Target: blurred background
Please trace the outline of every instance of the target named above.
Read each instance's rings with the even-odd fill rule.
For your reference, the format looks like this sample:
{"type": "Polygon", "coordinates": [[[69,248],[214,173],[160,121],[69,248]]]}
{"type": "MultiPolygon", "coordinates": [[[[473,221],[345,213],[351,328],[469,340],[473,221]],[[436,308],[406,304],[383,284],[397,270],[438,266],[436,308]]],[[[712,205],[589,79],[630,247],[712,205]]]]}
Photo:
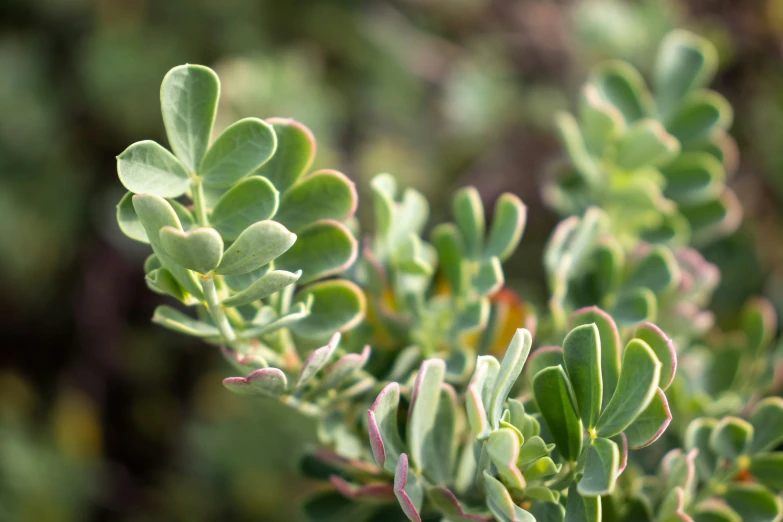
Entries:
{"type": "Polygon", "coordinates": [[[238,398],[221,388],[228,369],[214,349],[151,325],[149,319],[160,297],[145,288],[142,265],[146,250],[121,236],[114,219],[114,206],[124,192],[116,177],[115,156],[135,140],[165,141],[158,100],[159,83],[168,69],[182,63],[201,63],[216,68],[223,85],[218,127],[244,116],[290,116],[307,124],[318,137],[317,167],[335,167],[354,179],[363,194],[372,175],[387,171],[431,197],[434,223],[446,216],[446,200],[457,186],[474,183],[489,204],[502,191],[515,191],[529,206],[530,218],[521,249],[505,268],[510,284],[533,302],[545,294],[540,251],[557,219],[540,203],[538,179],[560,150],[551,125],[554,111],[570,108],[590,65],[608,57],[625,58],[647,72],[661,37],[672,27],[687,27],[710,38],[720,49],[721,67],[715,87],[735,105],[734,133],[742,151],[740,172],[731,182],[745,208],[745,222],[736,234],[710,246],[705,255],[723,269],[723,283],[712,304],[720,321],[728,321],[747,296],[761,292],[783,305],[783,153],[783,0],[639,0],[635,1],[443,0],[4,0],[0,6],[0,461],[0,522],[296,521],[301,519],[297,501],[316,485],[298,479],[297,461],[310,442],[308,420],[282,414],[276,404],[238,398]]]}

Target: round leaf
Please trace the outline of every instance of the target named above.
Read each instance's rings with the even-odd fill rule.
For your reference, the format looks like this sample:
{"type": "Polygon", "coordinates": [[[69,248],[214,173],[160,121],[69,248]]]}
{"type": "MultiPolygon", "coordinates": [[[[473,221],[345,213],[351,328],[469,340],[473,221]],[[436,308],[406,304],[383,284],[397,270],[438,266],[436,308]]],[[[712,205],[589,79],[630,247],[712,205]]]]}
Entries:
{"type": "Polygon", "coordinates": [[[576,461],[581,452],[582,444],[582,424],[576,412],[575,398],[565,372],[561,366],[545,368],[538,373],[533,380],[533,392],[540,411],[555,442],[557,449],[564,458],[569,461],[576,461]]]}
{"type": "Polygon", "coordinates": [[[335,221],[325,220],[310,225],[300,231],[295,244],[276,261],[276,267],[291,271],[302,270],[302,284],[344,271],[353,263],[356,257],[358,248],[357,242],[346,226],[335,221]]]}
{"type": "Polygon", "coordinates": [[[222,234],[225,239],[231,241],[235,239],[249,226],[259,221],[270,219],[275,216],[278,206],[278,193],[270,182],[263,177],[252,176],[235,185],[222,196],[214,207],[209,223],[222,234]]]}
{"type": "Polygon", "coordinates": [[[358,200],[354,183],[341,173],[333,170],[321,170],[307,176],[285,192],[282,198],[276,219],[293,231],[297,232],[302,228],[316,221],[328,219],[342,222],[352,216],[355,212],[358,200]]]}
{"type": "Polygon", "coordinates": [[[220,263],[223,251],[223,242],[221,236],[216,230],[206,227],[195,228],[185,232],[166,225],[159,232],[161,243],[165,251],[174,261],[187,268],[203,274],[207,274],[216,268],[220,263]]]}
{"type": "Polygon", "coordinates": [[[253,224],[242,232],[237,239],[225,252],[216,273],[224,275],[234,275],[243,274],[260,268],[278,257],[289,249],[296,241],[296,235],[289,231],[283,226],[273,221],[267,220],[253,224]]]}
{"type": "Polygon", "coordinates": [[[297,336],[305,338],[318,339],[329,335],[336,331],[347,331],[357,325],[364,317],[366,305],[365,297],[360,288],[351,282],[343,280],[332,280],[310,285],[295,298],[298,303],[311,298],[314,299],[310,315],[297,323],[293,333],[297,336]]]}
{"type": "Polygon", "coordinates": [[[228,187],[255,170],[270,158],[274,152],[277,144],[274,132],[270,126],[260,119],[254,118],[247,118],[238,121],[227,128],[214,142],[204,157],[198,169],[198,174],[204,178],[205,185],[216,187],[228,187]]]}
{"type": "Polygon", "coordinates": [[[601,413],[602,391],[603,386],[601,372],[601,346],[598,327],[593,323],[574,328],[566,337],[563,344],[563,351],[565,367],[570,381],[573,387],[579,414],[585,427],[590,430],[595,426],[601,413]]]}
{"type": "Polygon", "coordinates": [[[147,140],[132,144],[117,157],[117,167],[120,180],[127,189],[134,193],[147,193],[165,197],[176,197],[181,195],[189,188],[190,180],[188,172],[178,160],[171,153],[155,142],[147,140]]]}
{"type": "Polygon", "coordinates": [[[273,157],[262,166],[257,173],[269,179],[282,194],[286,191],[307,171],[315,156],[316,142],[310,130],[302,124],[292,119],[272,118],[267,120],[268,124],[272,126],[277,137],[277,148],[273,157]]]}

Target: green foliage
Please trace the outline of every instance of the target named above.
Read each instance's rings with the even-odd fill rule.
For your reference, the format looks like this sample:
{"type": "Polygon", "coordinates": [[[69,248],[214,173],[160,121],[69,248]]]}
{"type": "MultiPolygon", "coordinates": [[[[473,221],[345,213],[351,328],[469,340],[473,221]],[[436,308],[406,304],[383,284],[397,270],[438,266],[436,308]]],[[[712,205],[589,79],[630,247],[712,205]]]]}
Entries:
{"type": "Polygon", "coordinates": [[[777,327],[770,305],[760,297],[748,302],[735,335],[717,331],[707,306],[720,274],[694,249],[737,225],[720,148],[731,120],[731,109],[719,95],[702,89],[715,72],[715,52],[706,42],[685,32],[673,32],[660,47],[652,97],[638,71],[619,61],[600,66],[584,88],[578,119],[562,114],[558,121],[569,165],[548,180],[544,195],[557,210],[568,215],[553,231],[542,260],[550,288],[549,312],[536,319],[531,306],[507,289],[503,266],[521,242],[527,207],[513,194],[500,195],[490,221],[475,187],[459,189],[450,201],[454,222],[440,223],[425,235],[430,209],[426,197],[412,189],[400,190],[391,174],[377,175],[370,184],[374,225],[359,248],[355,186],[342,174],[326,169],[307,174],[315,152],[314,136],[302,124],[289,120],[243,118],[210,142],[219,89],[215,73],[201,66],[176,67],[164,80],[160,100],[172,153],[149,140],[130,146],[118,159],[119,178],[129,191],[117,207],[118,226],[130,238],[150,245],[153,254],[144,265],[148,287],[194,310],[191,314],[165,304],[157,308],[153,322],[215,345],[241,376],[225,378],[223,385],[234,393],[275,399],[315,419],[321,448],[304,458],[303,471],[332,485],[306,502],[305,513],[313,520],[569,521],[776,520],[780,515],[781,455],[774,451],[783,441],[783,404],[771,395],[776,388],[771,347],[777,327]]]}

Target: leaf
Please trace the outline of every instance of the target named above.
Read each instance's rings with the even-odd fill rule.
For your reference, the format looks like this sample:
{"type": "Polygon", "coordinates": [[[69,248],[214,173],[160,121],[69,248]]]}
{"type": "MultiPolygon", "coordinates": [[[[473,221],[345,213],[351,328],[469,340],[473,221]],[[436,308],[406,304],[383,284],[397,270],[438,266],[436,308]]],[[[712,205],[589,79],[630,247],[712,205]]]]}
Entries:
{"type": "Polygon", "coordinates": [[[630,124],[646,116],[650,113],[651,98],[642,78],[638,71],[628,64],[620,61],[611,61],[600,66],[592,73],[590,83],[595,87],[602,99],[617,108],[622,114],[626,122],[630,124]]]}
{"type": "Polygon", "coordinates": [[[709,441],[710,448],[718,455],[726,459],[735,460],[749,449],[753,439],[753,426],[749,423],[741,419],[734,417],[725,417],[719,421],[712,431],[709,441]]]}
{"type": "Polygon", "coordinates": [[[783,490],[783,452],[765,453],[753,455],[750,459],[749,471],[754,478],[761,483],[774,491],[779,491],[783,490]]]}
{"type": "Polygon", "coordinates": [[[400,396],[399,383],[393,382],[385,387],[378,396],[368,411],[368,427],[371,449],[376,462],[386,470],[392,472],[396,469],[399,458],[405,447],[401,439],[397,421],[400,396]]]}
{"type": "Polygon", "coordinates": [[[309,168],[315,155],[316,141],[311,131],[304,125],[292,119],[276,118],[271,118],[266,121],[273,129],[277,137],[277,147],[274,154],[255,174],[263,176],[273,183],[277,190],[284,194],[309,168]]]}
{"type": "Polygon", "coordinates": [[[380,482],[375,482],[359,485],[353,484],[343,479],[337,475],[330,475],[329,480],[339,493],[355,502],[372,503],[384,503],[395,500],[394,490],[391,484],[380,482]]]}
{"type": "Polygon", "coordinates": [[[212,187],[227,187],[235,183],[255,170],[270,158],[274,152],[277,144],[275,133],[269,125],[262,120],[255,118],[245,118],[234,123],[225,129],[209,148],[198,169],[198,173],[203,179],[205,185],[212,187]]]}
{"type": "Polygon", "coordinates": [[[686,152],[681,154],[674,160],[660,170],[666,179],[666,185],[664,191],[666,197],[680,203],[696,203],[718,197],[725,181],[725,171],[719,160],[704,152],[686,152]]]}
{"type": "Polygon", "coordinates": [[[754,297],[749,300],[743,308],[742,315],[742,328],[746,335],[748,340],[748,346],[752,353],[758,356],[767,350],[774,338],[777,327],[777,319],[774,307],[767,298],[759,297],[754,297]]]}
{"type": "Polygon", "coordinates": [[[457,395],[450,384],[442,384],[440,392],[440,397],[433,427],[429,439],[425,441],[428,449],[425,453],[425,463],[426,475],[431,477],[438,483],[451,483],[452,476],[457,449],[457,395]]]}
{"type": "Polygon", "coordinates": [[[563,348],[556,346],[543,346],[536,349],[528,359],[526,369],[526,375],[528,380],[532,381],[536,374],[545,368],[556,366],[564,366],[563,348]]]}
{"type": "Polygon", "coordinates": [[[550,452],[554,449],[555,445],[550,443],[548,446],[540,436],[534,436],[526,439],[520,450],[517,463],[520,468],[524,468],[543,457],[548,456],[550,452]]]}
{"type": "Polygon", "coordinates": [[[620,457],[620,461],[618,469],[618,476],[623,473],[628,463],[629,449],[628,438],[625,433],[622,433],[610,439],[617,444],[619,451],[620,457]]]}
{"type": "Polygon", "coordinates": [[[462,335],[475,333],[479,332],[486,328],[490,314],[490,303],[488,298],[484,297],[477,301],[468,303],[458,316],[456,322],[456,326],[462,335]]]}
{"type": "Polygon", "coordinates": [[[735,194],[730,189],[725,189],[719,197],[695,204],[683,205],[679,207],[680,212],[689,222],[693,231],[693,243],[704,244],[716,238],[730,234],[738,227],[742,216],[742,208],[735,194]]]}
{"type": "Polygon", "coordinates": [[[466,187],[461,189],[454,195],[452,203],[452,211],[465,244],[468,255],[474,259],[479,258],[482,252],[486,225],[483,205],[479,194],[475,187],[466,187]]]}
{"type": "Polygon", "coordinates": [[[658,246],[653,248],[636,265],[626,284],[628,288],[639,287],[646,287],[656,294],[665,293],[678,286],[680,282],[680,271],[674,254],[666,247],[658,246]]]}
{"type": "Polygon", "coordinates": [[[341,222],[354,215],[358,202],[358,198],[354,183],[343,174],[333,170],[320,170],[305,177],[286,191],[283,195],[279,212],[275,219],[296,233],[302,228],[316,221],[327,219],[341,222]]]}
{"type": "Polygon", "coordinates": [[[576,405],[572,390],[562,366],[545,368],[538,373],[533,380],[533,392],[541,414],[544,419],[559,452],[566,460],[574,462],[578,458],[582,447],[582,424],[576,412],[576,405]]]}
{"type": "Polygon", "coordinates": [[[223,194],[216,204],[210,218],[210,224],[221,233],[224,238],[230,241],[234,240],[249,226],[260,221],[271,219],[277,211],[278,205],[278,193],[270,182],[263,177],[251,176],[238,183],[223,194]]]}
{"type": "Polygon", "coordinates": [[[456,226],[452,224],[448,223],[436,226],[432,235],[432,240],[438,254],[440,265],[442,272],[452,289],[454,295],[461,295],[464,289],[465,284],[465,276],[462,263],[464,247],[462,239],[456,226]]]}
{"type": "Polygon", "coordinates": [[[501,428],[491,432],[486,447],[488,453],[504,482],[512,488],[520,491],[524,489],[526,485],[526,481],[522,474],[517,466],[520,450],[520,441],[519,437],[514,430],[506,428],[501,428]]]}
{"type": "Polygon", "coordinates": [[[630,126],[627,131],[618,141],[615,161],[618,166],[625,169],[632,170],[647,166],[658,166],[666,163],[678,155],[680,151],[680,145],[676,138],[668,133],[657,120],[645,119],[637,122],[630,126]]]}
{"type": "Polygon", "coordinates": [[[711,477],[715,470],[717,465],[717,458],[710,449],[709,444],[709,440],[712,432],[717,422],[716,420],[707,418],[698,418],[691,422],[686,429],[685,438],[685,448],[690,451],[697,450],[697,454],[695,460],[695,468],[699,476],[703,480],[707,480],[711,477]]]}
{"type": "Polygon", "coordinates": [[[311,295],[314,301],[310,315],[298,323],[294,332],[296,336],[308,339],[317,339],[322,338],[336,331],[346,332],[356,326],[364,317],[366,306],[366,300],[360,288],[350,281],[344,280],[329,280],[308,286],[305,290],[298,294],[295,300],[299,302],[309,299],[311,295]]]}
{"type": "Polygon", "coordinates": [[[117,158],[117,166],[119,178],[122,183],[131,193],[147,193],[165,197],[176,197],[182,195],[188,188],[190,184],[190,178],[188,172],[174,156],[161,146],[153,141],[145,140],[133,144],[123,151],[117,158]]]}
{"type": "Polygon", "coordinates": [[[487,505],[494,516],[500,522],[537,522],[533,515],[514,504],[510,494],[502,483],[484,471],[483,473],[485,486],[487,491],[487,505]]]}
{"type": "Polygon", "coordinates": [[[781,499],[774,495],[762,486],[755,484],[732,484],[722,496],[732,509],[736,511],[742,518],[743,522],[773,522],[777,520],[783,508],[781,506],[781,499]]]}
{"type": "Polygon", "coordinates": [[[592,440],[587,450],[584,475],[578,484],[577,489],[580,495],[587,497],[593,497],[611,494],[614,490],[619,466],[619,450],[616,444],[611,440],[600,437],[592,440]]]}
{"type": "Polygon", "coordinates": [[[525,470],[524,475],[527,480],[535,480],[544,477],[546,477],[557,474],[560,470],[561,466],[555,464],[551,458],[547,457],[540,458],[525,470]]]}
{"type": "Polygon", "coordinates": [[[566,506],[566,513],[564,522],[601,522],[602,518],[602,508],[601,497],[583,497],[578,493],[576,481],[572,481],[568,491],[568,496],[566,506]]]}
{"type": "Polygon", "coordinates": [[[492,257],[480,265],[479,270],[473,281],[473,285],[479,296],[483,297],[493,295],[499,291],[503,286],[504,282],[504,277],[502,267],[500,261],[497,257],[492,257]]]}
{"type": "Polygon", "coordinates": [[[474,437],[480,440],[487,439],[491,430],[488,413],[486,409],[491,401],[491,396],[500,366],[496,359],[491,356],[479,356],[476,364],[476,368],[467,389],[466,398],[466,406],[468,421],[474,437]]]}
{"type": "Polygon", "coordinates": [[[521,372],[529,354],[532,341],[532,337],[529,331],[523,328],[517,330],[508,348],[501,364],[495,384],[488,410],[490,424],[495,430],[499,426],[499,422],[505,407],[505,402],[512,388],[521,372]]]}
{"type": "Polygon", "coordinates": [[[413,463],[420,472],[428,470],[433,458],[437,458],[437,454],[433,451],[431,434],[434,430],[440,397],[440,392],[445,373],[445,363],[440,359],[428,359],[422,363],[413,387],[407,425],[407,443],[413,463]]]}
{"type": "Polygon", "coordinates": [[[187,303],[187,297],[185,291],[169,270],[162,268],[156,268],[146,275],[145,279],[149,288],[155,292],[173,297],[182,303],[187,303]]]}
{"type": "Polygon", "coordinates": [[[443,486],[434,486],[427,489],[427,495],[431,502],[450,522],[490,522],[488,518],[475,514],[468,513],[462,506],[456,496],[447,488],[443,486]]]}
{"type": "Polygon", "coordinates": [[[159,232],[161,244],[168,255],[177,263],[184,267],[202,274],[208,274],[220,264],[223,252],[223,241],[220,235],[215,229],[207,227],[194,228],[186,232],[170,226],[164,226],[159,232]]]}
{"type": "Polygon", "coordinates": [[[669,33],[660,45],[655,65],[654,80],[657,102],[661,112],[665,115],[671,112],[689,91],[702,87],[709,83],[713,77],[717,68],[718,60],[717,50],[709,41],[694,34],[683,30],[676,30],[669,33]]]}
{"type": "Polygon", "coordinates": [[[223,380],[224,386],[235,393],[247,395],[257,394],[267,396],[273,398],[277,398],[285,392],[287,385],[287,380],[284,373],[280,370],[276,368],[261,368],[251,373],[246,377],[230,377],[223,380]]]}
{"type": "Polygon", "coordinates": [[[497,200],[495,207],[491,229],[484,254],[487,258],[496,257],[505,262],[516,249],[521,239],[526,224],[527,214],[527,208],[518,197],[510,193],[503,193],[497,200]]]}
{"type": "Polygon", "coordinates": [[[626,428],[624,432],[627,437],[629,447],[632,449],[640,449],[648,446],[657,440],[664,432],[672,420],[672,416],[666,396],[662,389],[658,388],[652,400],[645,410],[626,428]]]}
{"type": "Polygon", "coordinates": [[[754,435],[750,452],[755,453],[769,450],[774,448],[783,442],[783,398],[777,397],[769,397],[760,401],[754,410],[749,420],[754,429],[754,435]]]}
{"type": "Polygon", "coordinates": [[[593,323],[586,325],[578,326],[570,331],[564,340],[563,349],[565,368],[573,389],[576,400],[577,408],[583,424],[589,430],[595,427],[601,412],[602,391],[601,360],[601,346],[598,327],[593,323]]]}
{"type": "Polygon", "coordinates": [[[622,325],[632,325],[643,321],[654,322],[657,315],[657,299],[653,291],[645,287],[638,287],[623,294],[615,306],[612,314],[618,321],[622,325]]]}
{"type": "Polygon", "coordinates": [[[535,518],[536,522],[563,522],[565,515],[565,509],[560,503],[555,500],[545,501],[534,502],[530,508],[530,512],[535,518]]]}
{"type": "Polygon", "coordinates": [[[270,220],[258,222],[245,229],[225,252],[216,272],[222,275],[239,275],[255,270],[265,265],[287,251],[297,241],[297,236],[278,223],[270,220]]]}
{"type": "Polygon", "coordinates": [[[239,336],[244,339],[254,339],[264,335],[268,335],[283,328],[289,328],[305,319],[310,315],[312,306],[312,300],[306,300],[302,302],[295,303],[288,312],[278,317],[275,314],[269,307],[262,307],[257,316],[253,321],[252,326],[240,332],[239,336]]]}
{"type": "Polygon", "coordinates": [[[421,517],[419,513],[421,509],[423,501],[423,492],[415,476],[409,473],[408,460],[407,454],[403,453],[400,457],[395,473],[394,484],[394,492],[403,511],[410,521],[417,522],[421,522],[421,517]]]}
{"type": "Polygon", "coordinates": [[[568,113],[561,112],[555,115],[555,122],[560,138],[572,164],[578,173],[583,177],[585,182],[589,185],[596,185],[600,180],[601,173],[587,149],[584,138],[574,117],[568,113]]]}
{"type": "Polygon", "coordinates": [[[733,117],[731,105],[724,97],[713,91],[694,91],[687,96],[668,121],[666,126],[670,134],[674,136],[685,149],[708,140],[711,133],[716,129],[727,129],[731,124],[733,117]]]}
{"type": "Polygon", "coordinates": [[[337,388],[351,381],[366,364],[369,359],[371,351],[369,345],[363,348],[362,353],[349,353],[343,356],[334,363],[328,371],[319,388],[325,392],[329,390],[337,388]]]}
{"type": "Polygon", "coordinates": [[[583,88],[579,108],[580,123],[584,133],[585,144],[593,156],[602,157],[606,147],[615,141],[619,135],[625,131],[625,122],[623,116],[617,108],[602,99],[595,85],[587,83],[583,88]]]}
{"type": "Polygon", "coordinates": [[[235,307],[249,304],[269,296],[296,282],[301,275],[301,271],[294,273],[281,270],[275,270],[265,274],[251,284],[244,290],[227,298],[222,301],[223,306],[230,307],[235,307]]]}
{"type": "Polygon", "coordinates": [[[127,237],[140,242],[148,244],[149,242],[146,232],[137,215],[132,202],[133,193],[127,192],[117,205],[117,209],[116,216],[119,228],[127,237]]]}
{"type": "Polygon", "coordinates": [[[295,390],[299,390],[322,369],[325,367],[333,355],[341,339],[341,335],[339,332],[334,334],[326,345],[315,350],[307,357],[303,364],[296,382],[294,386],[295,390]]]}
{"type": "Polygon", "coordinates": [[[203,66],[186,64],[172,69],[167,73],[162,82],[160,94],[162,115],[171,148],[188,171],[195,173],[208,146],[217,109],[220,87],[219,79],[212,69],[203,66]]]}
{"type": "Polygon", "coordinates": [[[624,355],[617,388],[608,404],[602,413],[596,428],[598,435],[602,437],[611,437],[623,431],[645,410],[654,397],[660,380],[661,364],[650,347],[641,340],[633,339],[628,343],[624,355]]]}
{"type": "Polygon", "coordinates": [[[743,522],[738,514],[722,502],[716,501],[706,501],[697,506],[693,515],[693,522],[743,522]]]}
{"type": "Polygon", "coordinates": [[[309,225],[301,229],[295,242],[290,249],[278,258],[275,263],[276,267],[291,271],[302,270],[301,284],[303,284],[344,271],[355,261],[358,251],[358,244],[348,228],[343,224],[330,220],[323,220],[309,225]]]}
{"type": "Polygon", "coordinates": [[[643,341],[651,348],[662,365],[661,368],[661,379],[660,388],[665,391],[673,382],[677,367],[677,356],[673,341],[659,328],[651,323],[643,323],[635,330],[634,337],[643,341]]]}
{"type": "Polygon", "coordinates": [[[183,334],[202,338],[217,337],[221,336],[219,331],[215,326],[197,320],[167,305],[161,305],[156,308],[152,318],[152,322],[183,334]]]}
{"type": "Polygon", "coordinates": [[[617,385],[620,371],[620,336],[616,325],[611,316],[599,308],[594,306],[580,309],[576,311],[571,315],[569,324],[572,329],[581,325],[595,323],[598,328],[601,348],[601,373],[603,385],[602,404],[607,405],[617,385]]]}

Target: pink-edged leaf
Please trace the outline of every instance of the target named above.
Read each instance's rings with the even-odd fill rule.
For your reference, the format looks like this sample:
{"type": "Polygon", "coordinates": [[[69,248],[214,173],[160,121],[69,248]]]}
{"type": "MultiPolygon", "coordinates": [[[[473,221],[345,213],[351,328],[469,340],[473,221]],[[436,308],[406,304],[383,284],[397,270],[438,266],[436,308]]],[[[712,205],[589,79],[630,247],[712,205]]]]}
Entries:
{"type": "Polygon", "coordinates": [[[251,373],[246,377],[231,377],[224,379],[223,383],[226,388],[236,393],[246,395],[263,395],[276,398],[285,392],[287,385],[287,380],[284,373],[280,370],[276,368],[262,368],[251,373]]]}
{"type": "Polygon", "coordinates": [[[220,349],[221,353],[225,359],[235,367],[238,371],[248,373],[269,366],[266,360],[258,354],[250,354],[246,355],[221,345],[220,349]]]}
{"type": "Polygon", "coordinates": [[[338,387],[351,378],[359,369],[363,368],[369,359],[371,351],[369,346],[365,346],[361,353],[350,353],[340,358],[329,368],[320,389],[327,390],[338,387]]]}
{"type": "Polygon", "coordinates": [[[662,364],[660,382],[660,389],[665,390],[672,384],[677,368],[677,355],[673,340],[665,334],[662,330],[652,323],[642,323],[635,332],[634,337],[645,341],[652,349],[662,364]]]}
{"type": "Polygon", "coordinates": [[[619,380],[621,352],[621,341],[617,326],[613,318],[607,313],[596,306],[577,309],[571,316],[569,322],[569,330],[578,326],[593,323],[598,327],[601,347],[601,370],[603,386],[603,396],[602,405],[606,406],[613,394],[619,380]]]}
{"type": "Polygon", "coordinates": [[[423,492],[414,475],[409,473],[408,458],[406,453],[401,454],[395,471],[394,484],[394,492],[403,511],[408,518],[413,522],[421,522],[421,517],[419,513],[423,499],[423,492]]]}
{"type": "Polygon", "coordinates": [[[397,420],[400,395],[399,383],[393,382],[384,388],[368,411],[368,429],[372,453],[378,465],[391,472],[395,471],[401,453],[405,450],[400,434],[397,420]]]}
{"type": "Polygon", "coordinates": [[[414,384],[409,411],[407,427],[407,443],[410,450],[410,457],[417,470],[421,471],[426,468],[430,458],[434,456],[432,447],[433,437],[442,386],[445,374],[445,362],[440,359],[428,359],[423,362],[421,366],[414,384]]]}
{"type": "Polygon", "coordinates": [[[295,385],[295,389],[300,389],[320,370],[326,365],[336,349],[342,335],[337,331],[331,338],[327,345],[313,351],[306,359],[303,364],[295,385]]]}
{"type": "Polygon", "coordinates": [[[528,381],[532,380],[538,372],[548,367],[555,366],[564,366],[563,349],[559,346],[542,346],[532,352],[527,362],[525,369],[528,381]]]}
{"type": "Polygon", "coordinates": [[[395,496],[394,488],[392,484],[379,482],[359,485],[353,484],[343,479],[336,475],[331,475],[329,479],[333,486],[345,497],[358,502],[371,503],[387,503],[395,500],[395,496]]]}
{"type": "Polygon", "coordinates": [[[441,513],[451,522],[489,522],[491,518],[466,512],[457,498],[449,489],[443,486],[435,486],[427,489],[427,495],[430,500],[441,513]]]}
{"type": "Polygon", "coordinates": [[[380,477],[384,472],[381,468],[371,463],[356,459],[348,458],[332,451],[326,450],[318,450],[313,453],[313,457],[320,461],[329,467],[339,471],[351,474],[360,474],[380,477]]]}
{"type": "Polygon", "coordinates": [[[619,477],[625,469],[627,465],[628,461],[628,457],[629,447],[628,440],[624,432],[610,439],[617,444],[619,451],[620,459],[617,476],[619,477]]]}
{"type": "Polygon", "coordinates": [[[657,388],[655,395],[647,407],[624,432],[627,437],[629,445],[631,449],[638,449],[646,447],[655,442],[665,431],[669,425],[672,419],[672,415],[666,395],[661,388],[657,388]]]}
{"type": "Polygon", "coordinates": [[[693,522],[693,519],[685,513],[685,490],[681,487],[677,487],[671,490],[663,502],[659,514],[659,519],[670,521],[668,520],[683,522],[693,522]]]}

